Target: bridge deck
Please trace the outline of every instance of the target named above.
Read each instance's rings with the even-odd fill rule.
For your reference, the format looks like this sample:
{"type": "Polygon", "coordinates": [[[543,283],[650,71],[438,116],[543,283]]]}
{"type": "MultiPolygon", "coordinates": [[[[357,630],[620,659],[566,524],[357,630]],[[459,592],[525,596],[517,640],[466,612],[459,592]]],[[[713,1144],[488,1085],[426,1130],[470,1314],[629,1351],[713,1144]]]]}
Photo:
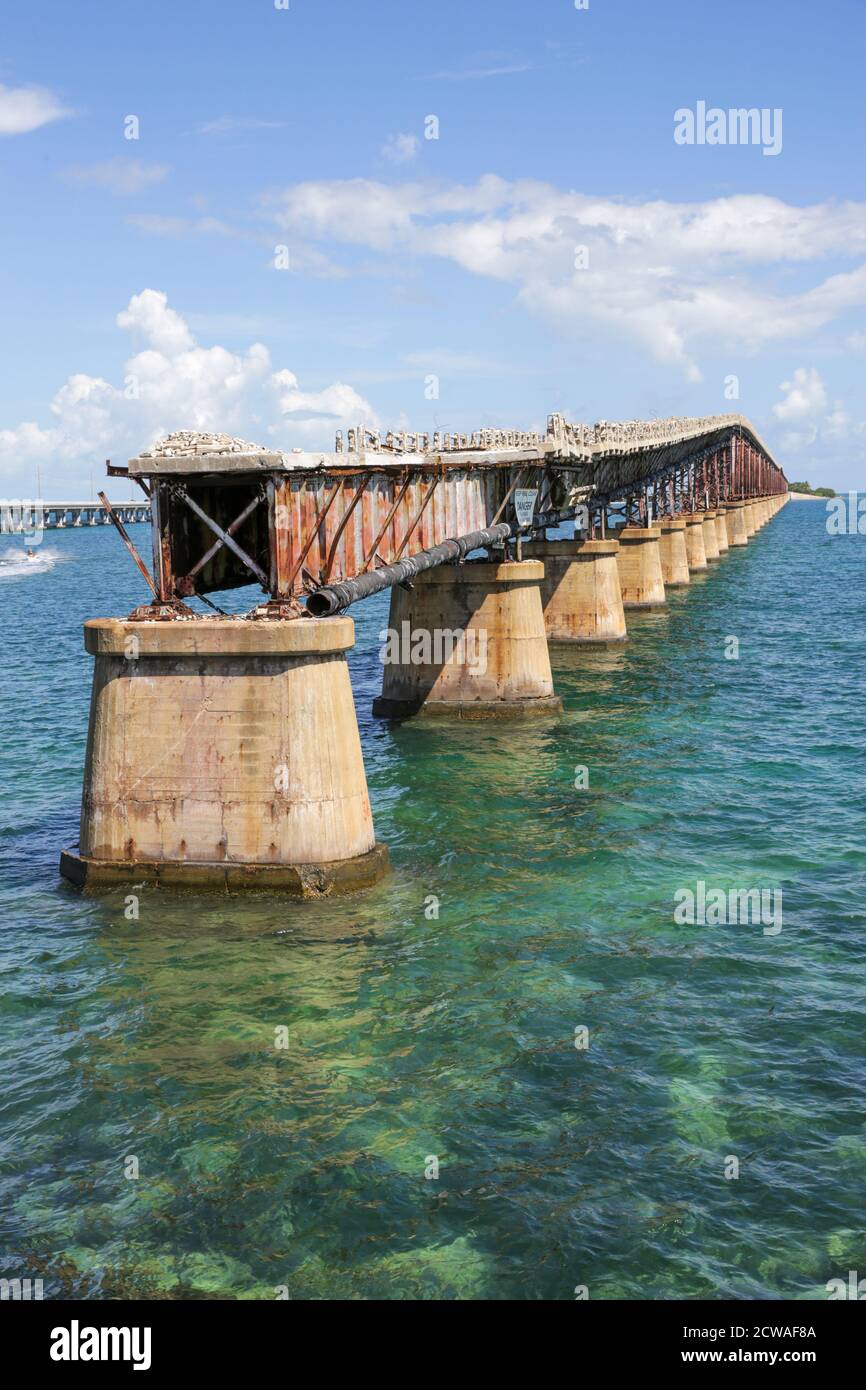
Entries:
{"type": "Polygon", "coordinates": [[[273,600],[291,602],[321,586],[354,577],[457,536],[487,528],[512,514],[518,488],[535,492],[534,529],[544,528],[544,512],[585,502],[590,511],[590,529],[603,524],[606,508],[615,497],[624,499],[627,519],[641,521],[660,512],[692,509],[730,497],[758,495],[785,490],[784,474],[748,421],[739,414],[619,424],[571,425],[560,416],[551,416],[546,433],[488,430],[472,435],[376,435],[362,427],[349,431],[348,450],[339,435],[335,451],[283,453],[265,450],[207,452],[207,446],[167,455],[145,454],[129,462],[129,476],[141,479],[151,493],[156,581],[162,602],[258,581],[273,600]]]}

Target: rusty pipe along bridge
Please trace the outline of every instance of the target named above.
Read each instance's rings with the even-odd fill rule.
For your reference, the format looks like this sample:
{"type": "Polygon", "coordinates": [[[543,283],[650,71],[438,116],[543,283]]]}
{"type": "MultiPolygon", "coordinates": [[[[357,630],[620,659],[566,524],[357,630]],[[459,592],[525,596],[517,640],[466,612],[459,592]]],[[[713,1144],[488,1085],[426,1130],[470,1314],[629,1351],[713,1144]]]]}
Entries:
{"type": "MultiPolygon", "coordinates": [[[[379,434],[362,426],[337,435],[335,451],[210,450],[205,435],[192,448],[142,453],[125,468],[108,467],[109,474],[134,479],[148,496],[153,536],[153,573],[136,557],[154,597],[150,605],[136,614],[167,618],[192,615],[185,600],[257,582],[269,598],[253,615],[297,618],[312,599],[314,612],[334,611],[314,599],[322,591],[396,565],[396,583],[403,576],[400,563],[462,536],[501,546],[512,535],[542,534],[567,516],[580,515],[588,538],[604,537],[612,512],[629,525],[648,525],[660,518],[787,492],[787,479],[770,451],[745,416],[730,415],[582,425],[552,414],[545,433],[485,429],[472,434],[379,434]]],[[[447,550],[438,563],[463,556],[447,550]]]]}

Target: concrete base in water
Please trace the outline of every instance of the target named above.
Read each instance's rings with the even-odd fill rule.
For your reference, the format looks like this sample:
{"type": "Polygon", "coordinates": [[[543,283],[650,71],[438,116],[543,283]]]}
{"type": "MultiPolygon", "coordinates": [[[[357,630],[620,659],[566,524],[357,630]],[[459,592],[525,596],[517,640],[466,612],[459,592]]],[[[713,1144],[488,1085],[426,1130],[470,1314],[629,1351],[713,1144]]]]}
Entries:
{"type": "Polygon", "coordinates": [[[620,529],[617,534],[620,547],[617,560],[623,607],[627,609],[645,610],[663,607],[666,602],[660,551],[661,526],[657,525],[646,527],[628,525],[620,529]]]}
{"type": "Polygon", "coordinates": [[[716,537],[720,555],[727,553],[729,547],[724,507],[716,512],[715,522],[716,530],[716,537]]]}
{"type": "Polygon", "coordinates": [[[378,842],[371,851],[358,857],[325,864],[286,865],[268,864],[211,864],[188,861],[112,862],[89,859],[70,851],[61,853],[60,872],[74,886],[82,888],[104,888],[131,882],[150,882],[163,887],[203,890],[217,889],[225,892],[254,890],[277,892],[300,898],[318,898],[353,891],[372,886],[388,872],[389,860],[387,848],[378,842]]]}
{"type": "Polygon", "coordinates": [[[716,515],[715,510],[707,510],[703,515],[703,521],[702,525],[706,558],[709,564],[715,562],[721,557],[717,538],[715,521],[716,515]]]}
{"type": "Polygon", "coordinates": [[[708,567],[704,538],[703,521],[703,513],[691,513],[682,515],[686,524],[685,535],[686,550],[689,568],[691,572],[705,571],[708,567]]]}
{"type": "Polygon", "coordinates": [[[627,633],[617,566],[618,542],[614,540],[576,540],[527,542],[523,548],[524,558],[543,561],[544,575],[540,586],[547,642],[594,645],[625,641],[627,633]]]}
{"type": "Polygon", "coordinates": [[[545,567],[538,559],[518,562],[468,562],[462,565],[445,565],[415,577],[410,591],[398,586],[391,591],[388,643],[385,650],[382,695],[373,703],[373,713],[384,718],[403,718],[416,715],[478,719],[543,715],[561,711],[561,700],[554,694],[540,589],[545,567]]]}
{"type": "Polygon", "coordinates": [[[304,896],[363,886],[382,876],[388,853],[376,843],[345,652],[354,642],[353,620],[342,617],[323,620],[259,621],[205,619],[158,622],[91,621],[85,624],[85,645],[95,661],[81,819],[80,851],[62,856],[61,873],[78,885],[145,879],[193,886],[270,887],[304,896]]]}
{"type": "Polygon", "coordinates": [[[744,510],[744,504],[741,500],[725,504],[725,520],[729,547],[739,547],[746,546],[748,542],[748,535],[745,527],[744,510]]]}
{"type": "Polygon", "coordinates": [[[681,517],[662,519],[659,524],[660,532],[659,548],[663,580],[665,588],[687,586],[690,582],[688,562],[685,541],[685,533],[686,523],[681,517]]]}

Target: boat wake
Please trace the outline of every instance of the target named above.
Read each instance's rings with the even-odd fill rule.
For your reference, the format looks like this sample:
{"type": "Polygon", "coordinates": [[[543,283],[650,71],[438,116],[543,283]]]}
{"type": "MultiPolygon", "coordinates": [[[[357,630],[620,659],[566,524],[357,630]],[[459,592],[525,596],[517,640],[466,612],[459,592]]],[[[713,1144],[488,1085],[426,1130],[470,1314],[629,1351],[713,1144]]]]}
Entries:
{"type": "Polygon", "coordinates": [[[44,573],[53,568],[59,557],[57,552],[40,550],[28,555],[28,551],[15,549],[0,553],[0,580],[25,577],[32,574],[44,573]]]}

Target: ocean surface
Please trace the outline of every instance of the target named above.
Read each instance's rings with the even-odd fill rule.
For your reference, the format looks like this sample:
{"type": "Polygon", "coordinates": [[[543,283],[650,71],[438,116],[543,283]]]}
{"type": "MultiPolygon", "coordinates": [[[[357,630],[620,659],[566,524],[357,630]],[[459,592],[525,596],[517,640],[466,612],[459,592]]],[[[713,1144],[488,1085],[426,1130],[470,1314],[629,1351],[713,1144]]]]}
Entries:
{"type": "MultiPolygon", "coordinates": [[[[125,889],[81,897],[57,875],[59,850],[75,843],[91,678],[80,631],[84,618],[125,614],[147,594],[112,528],[47,532],[40,553],[54,562],[40,572],[0,578],[3,637],[0,707],[0,1277],[43,1277],[46,1297],[552,1299],[594,1298],[827,1298],[826,1281],[866,1269],[866,537],[828,537],[822,503],[793,502],[742,551],[731,553],[656,614],[631,618],[629,644],[605,653],[551,651],[564,716],[513,724],[378,723],[369,712],[381,682],[377,634],[386,625],[387,595],[357,608],[353,682],[378,837],[390,847],[394,874],[375,889],[349,898],[299,904],[274,896],[201,896],[140,887],[140,920],[125,920],[125,889]],[[784,925],[773,935],[758,921],[678,925],[675,894],[698,886],[781,891],[784,925]]],[[[19,538],[1,538],[0,560],[23,550],[19,538]]],[[[252,607],[257,590],[232,596],[235,610],[252,607]]]]}

